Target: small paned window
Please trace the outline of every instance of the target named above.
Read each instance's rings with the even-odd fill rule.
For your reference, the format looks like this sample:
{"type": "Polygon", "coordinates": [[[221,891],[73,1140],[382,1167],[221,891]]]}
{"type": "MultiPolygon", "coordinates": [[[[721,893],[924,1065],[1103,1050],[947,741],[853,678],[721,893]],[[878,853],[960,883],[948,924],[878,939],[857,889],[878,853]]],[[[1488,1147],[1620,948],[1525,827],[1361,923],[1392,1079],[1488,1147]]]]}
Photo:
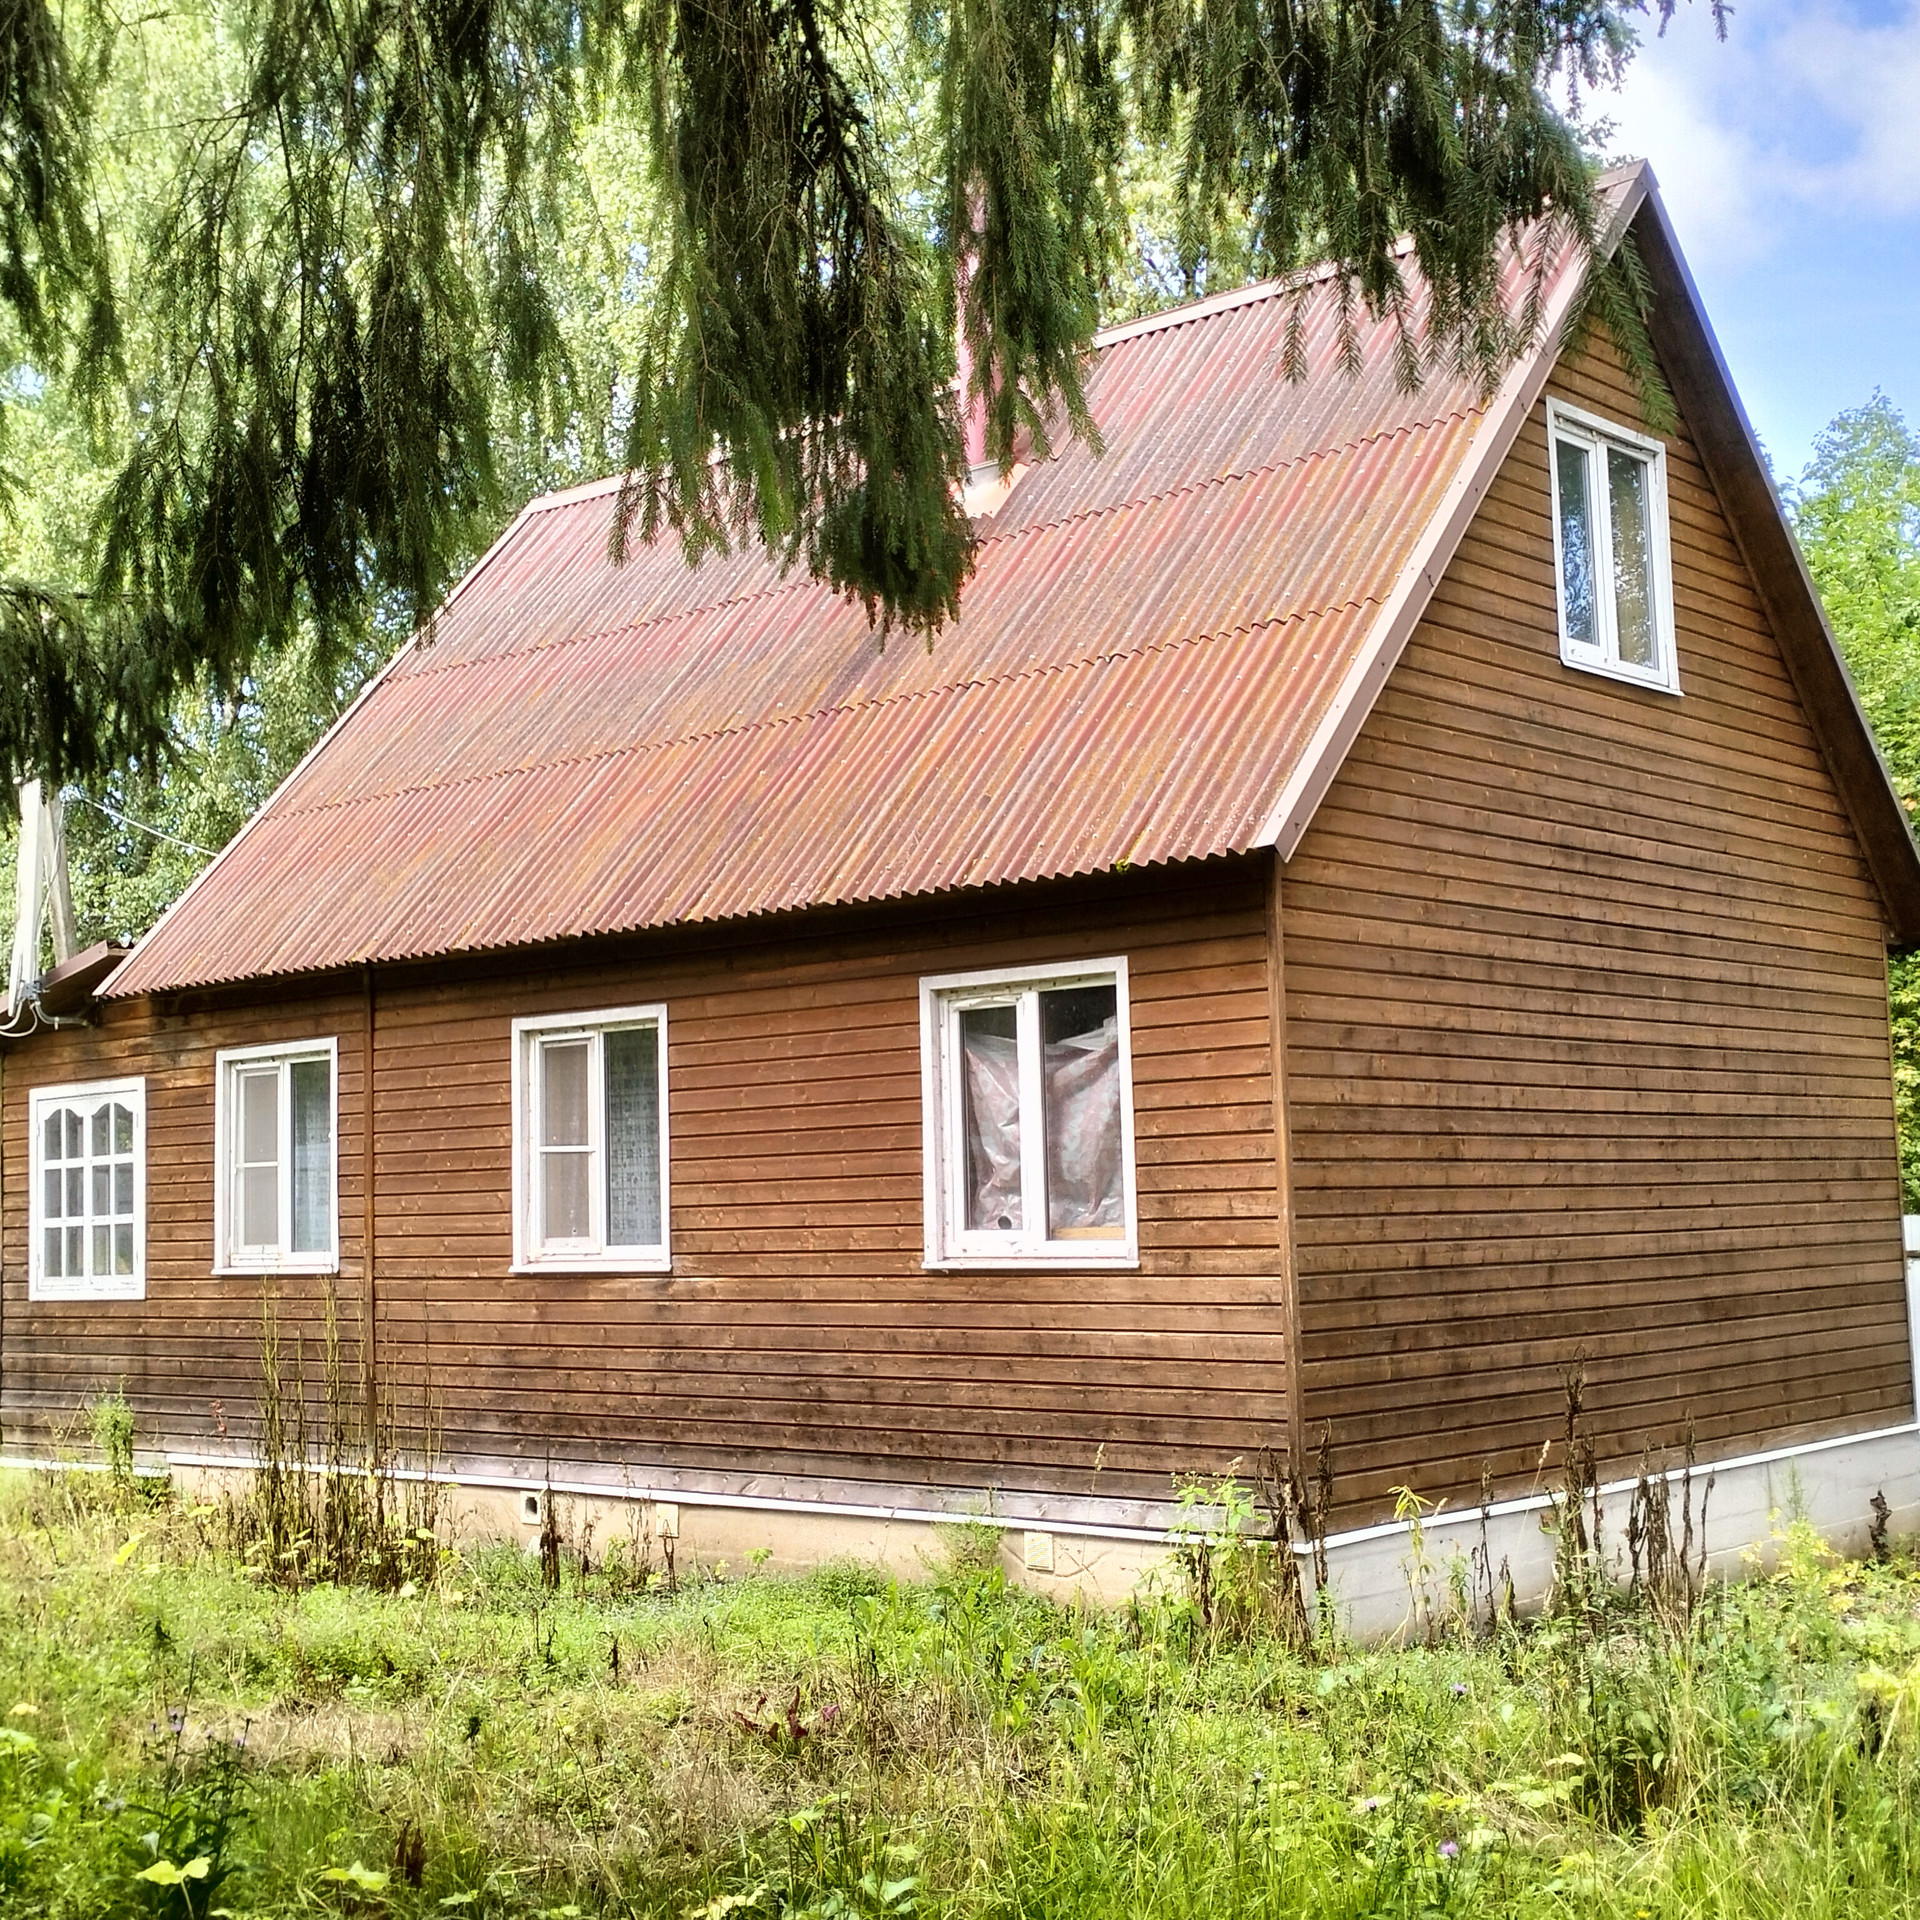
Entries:
{"type": "Polygon", "coordinates": [[[1129,1031],[1125,962],[1109,961],[1071,969],[1030,969],[933,979],[922,982],[922,1023],[927,1263],[935,1266],[1131,1265],[1137,1262],[1129,1031]]]}
{"type": "Polygon", "coordinates": [[[664,1271],[668,1268],[665,1008],[653,1007],[514,1022],[514,1162],[515,1266],[521,1269],[664,1271]]]}
{"type": "Polygon", "coordinates": [[[30,1095],[31,1173],[29,1296],[37,1300],[144,1297],[144,1080],[135,1079],[75,1087],[37,1089],[30,1095]]]}
{"type": "Polygon", "coordinates": [[[1664,450],[1659,442],[1552,402],[1548,412],[1561,653],[1564,663],[1673,693],[1679,692],[1672,606],[1664,450]]]}
{"type": "Polygon", "coordinates": [[[225,1052],[218,1055],[216,1269],[234,1272],[323,1272],[337,1269],[336,1044],[330,1039],[225,1052]]]}

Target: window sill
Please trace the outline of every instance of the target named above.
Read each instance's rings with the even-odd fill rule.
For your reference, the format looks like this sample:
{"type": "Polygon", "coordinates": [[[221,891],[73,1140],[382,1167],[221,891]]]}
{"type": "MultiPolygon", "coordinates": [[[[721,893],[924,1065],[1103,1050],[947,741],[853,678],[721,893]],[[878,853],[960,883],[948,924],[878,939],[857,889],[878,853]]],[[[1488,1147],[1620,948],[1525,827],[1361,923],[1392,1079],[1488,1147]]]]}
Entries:
{"type": "Polygon", "coordinates": [[[1562,664],[1570,669],[1626,685],[1676,698],[1684,698],[1676,676],[1663,676],[1610,664],[1599,660],[1578,657],[1563,649],[1561,656],[1562,664]]]}
{"type": "Polygon", "coordinates": [[[292,1256],[277,1260],[233,1261],[217,1262],[211,1269],[213,1277],[270,1277],[288,1275],[304,1276],[334,1274],[340,1271],[338,1255],[319,1256],[292,1256]]]}
{"type": "Polygon", "coordinates": [[[86,1304],[104,1301],[140,1301],[145,1299],[144,1279],[128,1281],[123,1278],[113,1285],[91,1284],[85,1286],[66,1287],[56,1282],[33,1281],[29,1283],[28,1298],[30,1304],[86,1304]]]}
{"type": "Polygon", "coordinates": [[[1131,1271],[1140,1268],[1138,1247],[1124,1246],[1104,1252],[1054,1248],[1015,1252],[925,1254],[921,1265],[924,1271],[1030,1271],[1040,1269],[1070,1271],[1131,1271]]]}
{"type": "Polygon", "coordinates": [[[557,1255],[545,1258],[516,1260],[508,1267],[509,1274],[517,1276],[552,1274],[598,1275],[607,1276],[634,1275],[654,1276],[670,1275],[672,1270],[671,1256],[632,1256],[557,1255]]]}

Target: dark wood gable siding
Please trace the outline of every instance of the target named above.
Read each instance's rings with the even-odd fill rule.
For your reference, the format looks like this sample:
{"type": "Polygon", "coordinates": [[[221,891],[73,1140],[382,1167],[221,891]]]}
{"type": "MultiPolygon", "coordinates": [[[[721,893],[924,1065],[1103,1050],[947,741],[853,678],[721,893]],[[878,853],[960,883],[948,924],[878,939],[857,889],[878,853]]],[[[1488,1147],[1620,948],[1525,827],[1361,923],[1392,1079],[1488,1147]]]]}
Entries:
{"type": "MultiPolygon", "coordinates": [[[[1283,876],[1288,1061],[1306,1423],[1331,1422],[1345,1494],[1376,1509],[1397,1483],[1458,1498],[1490,1459],[1505,1491],[1531,1483],[1543,1441],[1562,1427],[1565,1370],[1584,1366],[1588,1409],[1614,1463],[1679,1440],[1690,1419],[1705,1451],[1869,1428],[1911,1415],[1881,913],[1851,830],[1709,482],[1684,431],[1671,438],[1668,467],[1682,698],[1567,669],[1558,659],[1544,403],[1536,407],[1346,765],[1283,876]]],[[[1631,425],[1639,405],[1609,353],[1558,371],[1552,393],[1631,425]]]]}
{"type": "MultiPolygon", "coordinates": [[[[637,1480],[811,1495],[864,1487],[1032,1490],[1076,1500],[1165,1501],[1172,1478],[1285,1440],[1262,862],[1248,861],[850,915],[814,934],[663,941],[615,963],[571,953],[509,968],[445,967],[377,983],[377,1280],[386,1364],[407,1380],[431,1379],[451,1456],[465,1464],[629,1467],[637,1480]],[[918,980],[927,973],[1120,954],[1130,960],[1142,1254],[1140,1272],[932,1275],[922,1271],[918,980]],[[514,1016],[658,1001],[669,1007],[673,1276],[511,1276],[509,1034],[514,1016]]],[[[148,1429],[201,1449],[213,1443],[212,1400],[236,1423],[252,1402],[258,1282],[210,1280],[212,1051],[222,1044],[338,1031],[341,1043],[343,1293],[360,1296],[360,994],[308,1004],[297,987],[254,1009],[207,1005],[157,1019],[139,1005],[114,1008],[103,1031],[46,1036],[6,1061],[5,1410],[10,1439],[122,1378],[148,1429]],[[23,1281],[25,1101],[29,1086],[129,1071],[150,1073],[152,1274],[145,1304],[29,1306],[23,1281]]]]}

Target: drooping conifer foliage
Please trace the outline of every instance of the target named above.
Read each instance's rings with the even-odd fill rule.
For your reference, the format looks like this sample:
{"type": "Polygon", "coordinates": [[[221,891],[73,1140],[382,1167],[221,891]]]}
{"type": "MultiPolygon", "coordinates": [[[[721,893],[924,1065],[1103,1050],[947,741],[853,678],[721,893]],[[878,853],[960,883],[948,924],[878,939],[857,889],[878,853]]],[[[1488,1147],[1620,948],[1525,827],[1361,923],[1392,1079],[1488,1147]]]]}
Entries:
{"type": "Polygon", "coordinates": [[[1588,304],[1647,367],[1632,258],[1601,262],[1593,175],[1553,90],[1605,86],[1630,54],[1634,22],[1670,13],[1673,0],[554,0],[254,0],[205,12],[218,82],[145,135],[170,144],[161,192],[97,196],[85,102],[116,43],[40,0],[1,0],[2,301],[30,377],[126,398],[84,596],[17,579],[0,591],[0,747],[13,771],[82,779],[160,751],[181,688],[240,689],[266,650],[291,641],[345,655],[373,619],[422,620],[505,505],[501,435],[631,469],[608,530],[616,545],[670,529],[690,553],[757,538],[865,605],[876,622],[932,635],[957,609],[975,538],[955,496],[964,461],[953,375],[962,341],[998,461],[1089,426],[1080,387],[1092,333],[1129,234],[1123,177],[1146,145],[1177,150],[1183,278],[1205,287],[1217,251],[1267,272],[1332,260],[1358,308],[1401,318],[1401,377],[1417,381],[1433,354],[1494,380],[1540,322],[1537,278],[1501,297],[1515,227],[1540,220],[1594,257],[1588,304]],[[588,379],[560,324],[568,177],[586,118],[613,101],[634,112],[645,135],[652,230],[611,265],[645,317],[636,351],[606,379],[588,379]],[[1430,326],[1412,328],[1402,234],[1433,296],[1430,326]]]}
{"type": "Polygon", "coordinates": [[[834,0],[643,0],[635,59],[652,102],[651,135],[668,248],[653,323],[635,380],[617,537],[672,523],[695,554],[732,536],[756,535],[800,555],[814,572],[886,616],[929,627],[954,612],[972,541],[954,496],[960,453],[929,246],[900,216],[861,92],[848,73],[858,49],[834,0]]]}
{"type": "Polygon", "coordinates": [[[57,357],[74,299],[105,292],[100,276],[104,252],[89,216],[87,189],[90,161],[87,136],[87,51],[73,42],[45,0],[0,0],[0,299],[11,314],[23,342],[44,359],[57,357]]]}

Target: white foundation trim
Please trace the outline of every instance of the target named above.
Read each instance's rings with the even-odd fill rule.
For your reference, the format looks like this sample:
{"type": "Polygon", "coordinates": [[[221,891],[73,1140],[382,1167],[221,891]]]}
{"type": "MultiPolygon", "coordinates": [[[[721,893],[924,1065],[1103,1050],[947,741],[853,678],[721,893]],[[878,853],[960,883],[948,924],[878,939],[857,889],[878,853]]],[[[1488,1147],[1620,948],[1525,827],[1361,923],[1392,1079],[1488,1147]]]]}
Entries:
{"type": "MultiPolygon", "coordinates": [[[[1173,1539],[1166,1527],[1125,1525],[1026,1510],[971,1514],[963,1509],[640,1486],[629,1481],[490,1472],[433,1474],[450,1489],[497,1497],[547,1491],[593,1503],[627,1503],[707,1516],[690,1539],[703,1551],[741,1551],[783,1538],[783,1565],[801,1567],[848,1550],[910,1572],[913,1564],[888,1539],[889,1528],[930,1529],[974,1519],[1005,1532],[1001,1558],[1009,1573],[1056,1592],[1055,1579],[1116,1604],[1163,1566],[1173,1539]],[[1022,1532],[1055,1541],[1052,1574],[1023,1566],[1022,1532]]],[[[1835,1548],[1858,1553],[1866,1544],[1875,1493],[1884,1494],[1893,1533],[1920,1533],[1920,1421],[1698,1462],[1691,1468],[1689,1511],[1694,1546],[1716,1575],[1736,1576],[1758,1556],[1764,1562],[1783,1515],[1803,1515],[1835,1548]]],[[[1445,1618],[1456,1582],[1470,1577],[1484,1604],[1488,1586],[1510,1584],[1517,1605],[1538,1605],[1554,1578],[1553,1495],[1543,1493],[1427,1514],[1420,1523],[1423,1544],[1413,1551],[1413,1523],[1398,1520],[1344,1531],[1327,1539],[1329,1599],[1350,1634],[1365,1642],[1405,1633],[1419,1617],[1445,1618]],[[1417,1563],[1426,1569],[1418,1606],[1412,1589],[1417,1563]]],[[[1636,1477],[1606,1481],[1589,1498],[1587,1516],[1598,1519],[1604,1564],[1612,1578],[1627,1579],[1626,1523],[1636,1477]]],[[[182,1452],[164,1455],[167,1470],[245,1471],[260,1464],[252,1454],[182,1452]]],[[[98,1471],[97,1463],[2,1457],[0,1467],[98,1471]]],[[[1649,1474],[1672,1485],[1690,1470],[1671,1466],[1649,1474]]],[[[413,1468],[396,1477],[417,1482],[429,1476],[413,1468]]]]}
{"type": "MultiPolygon", "coordinates": [[[[1920,1441],[1920,1420],[1863,1433],[1798,1444],[1712,1461],[1696,1461],[1690,1470],[1693,1482],[1703,1485],[1708,1477],[1724,1477],[1835,1451],[1913,1436],[1920,1441]]],[[[1483,1512],[1490,1519],[1545,1512],[1554,1505],[1556,1494],[1544,1492],[1489,1504],[1484,1510],[1477,1504],[1428,1513],[1420,1524],[1425,1534],[1480,1522],[1483,1512]]],[[[1395,1520],[1327,1536],[1327,1551],[1392,1538],[1410,1538],[1413,1523],[1395,1520]]],[[[1602,1502],[1631,1494],[1638,1483],[1639,1475],[1601,1483],[1595,1491],[1602,1502]]],[[[1690,1471],[1683,1465],[1649,1471],[1649,1480],[1665,1479],[1672,1486],[1690,1471]]]]}
{"type": "MultiPolygon", "coordinates": [[[[1884,1495],[1892,1534],[1920,1532],[1920,1426],[1910,1423],[1838,1439],[1771,1449],[1692,1466],[1689,1505],[1693,1551],[1717,1577],[1737,1577],[1754,1562],[1767,1563],[1784,1519],[1802,1516],[1839,1552],[1860,1553],[1867,1545],[1874,1495],[1884,1495]]],[[[1363,1529],[1328,1543],[1330,1595],[1350,1632],[1363,1642],[1407,1631],[1421,1615],[1442,1620],[1452,1604],[1452,1585],[1464,1573],[1486,1602],[1488,1585],[1510,1586],[1519,1607],[1537,1605],[1553,1587],[1556,1541],[1545,1497],[1488,1508],[1484,1521],[1477,1505],[1424,1519],[1420,1555],[1413,1553],[1409,1525],[1363,1529]],[[1416,1557],[1426,1568],[1419,1606],[1413,1597],[1416,1557]]],[[[1590,1523],[1597,1513],[1602,1564],[1609,1577],[1624,1584],[1631,1572],[1626,1537],[1634,1481],[1613,1480],[1583,1503],[1590,1523]]],[[[1686,1468],[1648,1475],[1674,1485],[1686,1468]]],[[[1669,1497],[1669,1523],[1679,1533],[1683,1518],[1669,1497]]]]}
{"type": "MultiPolygon", "coordinates": [[[[1140,1543],[1165,1543],[1168,1534],[1162,1529],[968,1511],[647,1487],[622,1481],[559,1479],[536,1474],[516,1476],[485,1473],[444,1472],[430,1476],[450,1487],[511,1491],[546,1490],[572,1497],[654,1504],[867,1520],[877,1523],[952,1525],[973,1522],[1013,1532],[1031,1525],[1057,1534],[1140,1543]]],[[[205,1470],[247,1471],[263,1465],[254,1455],[169,1453],[165,1456],[168,1466],[205,1470]]],[[[0,1466],[43,1468],[65,1463],[23,1459],[0,1459],[0,1466]]],[[[430,1477],[420,1469],[394,1469],[392,1478],[416,1482],[430,1477]]]]}

